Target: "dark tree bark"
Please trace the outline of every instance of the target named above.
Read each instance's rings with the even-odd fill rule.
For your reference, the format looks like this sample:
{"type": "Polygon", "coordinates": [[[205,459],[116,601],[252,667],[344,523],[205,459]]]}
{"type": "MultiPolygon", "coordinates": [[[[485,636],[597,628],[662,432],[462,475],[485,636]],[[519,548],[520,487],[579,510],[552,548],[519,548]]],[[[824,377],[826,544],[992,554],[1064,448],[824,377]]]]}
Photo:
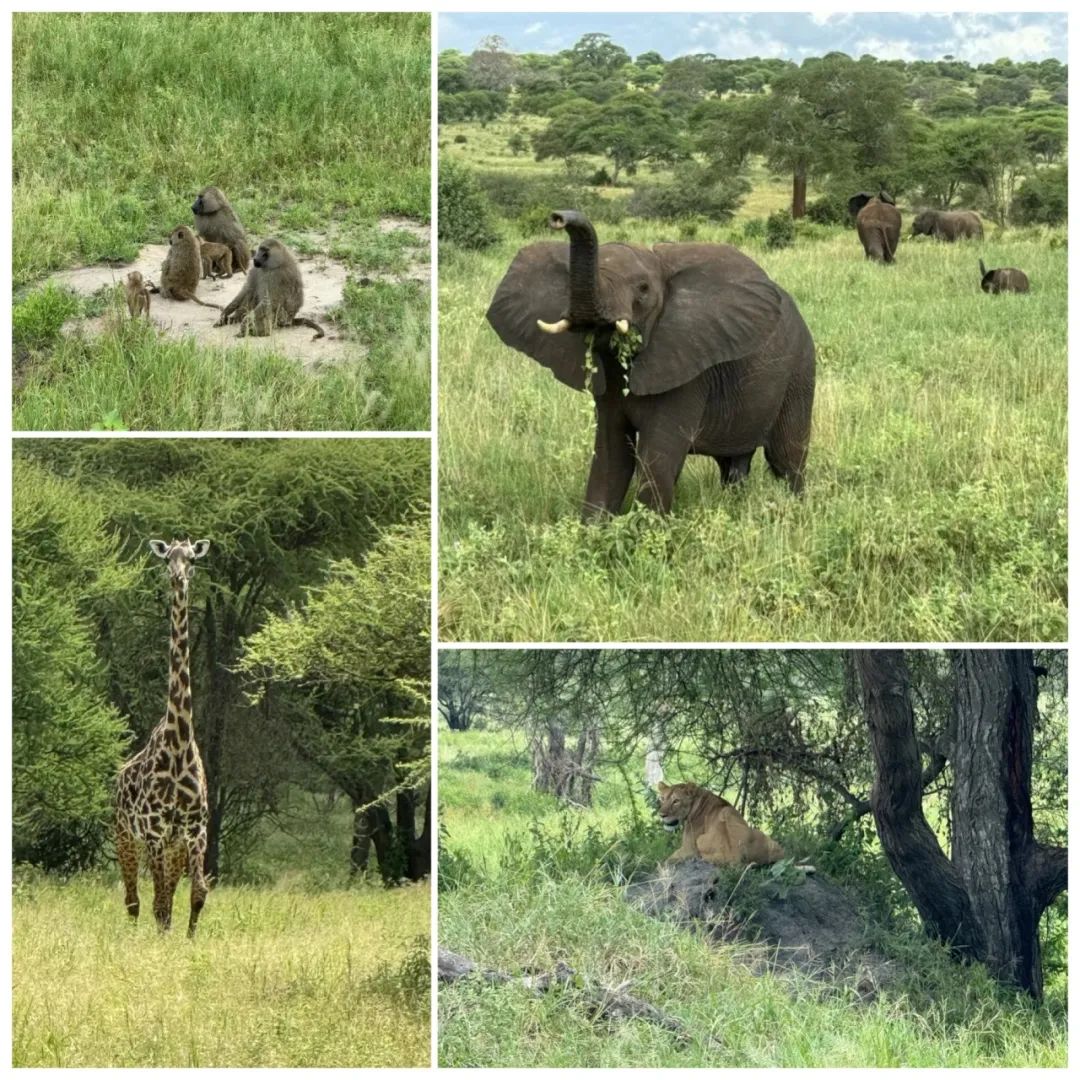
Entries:
{"type": "MultiPolygon", "coordinates": [[[[1067,849],[1040,847],[1034,840],[1030,797],[1032,740],[1036,710],[1036,689],[1031,650],[981,650],[958,652],[953,659],[955,682],[955,733],[951,748],[953,771],[952,818],[953,858],[946,857],[922,812],[923,771],[915,731],[908,672],[902,651],[869,649],[855,654],[876,771],[871,803],[882,847],[931,935],[942,939],[962,959],[984,961],[998,980],[1041,998],[1043,982],[1037,924],[1044,908],[1067,886],[1067,849]]],[[[937,747],[929,769],[941,772],[946,759],[937,747]]]]}
{"type": "Polygon", "coordinates": [[[806,210],[806,197],[807,179],[805,167],[801,166],[795,169],[793,177],[792,214],[792,219],[799,219],[805,216],[806,210]]]}
{"type": "Polygon", "coordinates": [[[568,750],[566,743],[566,732],[559,723],[550,722],[533,734],[532,749],[535,789],[583,806],[591,805],[592,788],[597,779],[593,771],[599,751],[599,734],[597,729],[587,726],[580,732],[575,750],[568,750]]]}

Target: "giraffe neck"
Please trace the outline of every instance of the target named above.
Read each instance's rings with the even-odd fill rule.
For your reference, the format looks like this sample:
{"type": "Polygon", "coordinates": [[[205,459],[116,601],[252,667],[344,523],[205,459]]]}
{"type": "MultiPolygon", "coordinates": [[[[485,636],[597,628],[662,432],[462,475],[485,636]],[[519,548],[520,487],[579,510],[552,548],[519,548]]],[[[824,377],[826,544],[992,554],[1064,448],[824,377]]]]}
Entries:
{"type": "Polygon", "coordinates": [[[170,658],[169,689],[166,719],[166,737],[171,732],[175,732],[180,750],[194,740],[190,675],[188,611],[188,580],[181,578],[173,579],[170,630],[170,658]]]}

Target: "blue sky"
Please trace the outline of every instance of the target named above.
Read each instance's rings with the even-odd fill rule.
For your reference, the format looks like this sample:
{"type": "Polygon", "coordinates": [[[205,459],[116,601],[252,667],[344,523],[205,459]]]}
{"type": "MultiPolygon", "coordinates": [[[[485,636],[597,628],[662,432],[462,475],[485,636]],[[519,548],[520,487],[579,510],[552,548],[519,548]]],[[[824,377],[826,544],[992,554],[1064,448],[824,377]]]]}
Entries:
{"type": "Polygon", "coordinates": [[[1067,59],[1067,16],[1063,13],[861,13],[823,14],[764,13],[760,14],[714,13],[648,14],[646,13],[448,13],[439,15],[439,47],[471,52],[483,37],[496,33],[507,40],[513,52],[557,52],[570,47],[587,32],[605,32],[633,56],[654,49],[668,59],[690,53],[709,52],[723,58],[780,57],[797,61],[836,50],[857,57],[865,53],[884,59],[938,59],[948,53],[976,65],[1006,56],[1014,60],[1067,59]]]}

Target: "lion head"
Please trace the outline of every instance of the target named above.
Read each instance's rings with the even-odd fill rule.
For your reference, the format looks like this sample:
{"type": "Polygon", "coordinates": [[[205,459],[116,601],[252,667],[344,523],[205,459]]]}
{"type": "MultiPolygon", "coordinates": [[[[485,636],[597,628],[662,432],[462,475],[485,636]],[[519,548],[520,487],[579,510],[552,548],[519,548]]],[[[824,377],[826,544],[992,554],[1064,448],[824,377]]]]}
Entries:
{"type": "Polygon", "coordinates": [[[696,783],[683,783],[669,786],[661,782],[658,786],[659,803],[658,812],[665,829],[675,831],[689,815],[696,799],[702,790],[696,783]]]}

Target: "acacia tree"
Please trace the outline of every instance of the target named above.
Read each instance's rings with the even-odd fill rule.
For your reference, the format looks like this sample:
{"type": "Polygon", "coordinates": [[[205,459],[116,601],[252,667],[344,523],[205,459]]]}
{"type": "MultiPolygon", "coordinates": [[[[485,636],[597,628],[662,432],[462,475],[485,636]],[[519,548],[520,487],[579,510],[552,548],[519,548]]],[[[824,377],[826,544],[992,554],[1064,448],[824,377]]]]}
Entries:
{"type": "Polygon", "coordinates": [[[952,654],[956,703],[949,752],[954,777],[950,811],[952,834],[951,857],[944,852],[922,809],[922,767],[913,714],[911,681],[903,652],[892,650],[869,650],[855,653],[876,772],[871,801],[878,834],[887,857],[915,905],[928,932],[944,941],[962,959],[983,961],[998,979],[1041,999],[1043,978],[1038,927],[1043,910],[1067,887],[1067,848],[1039,844],[1035,841],[1031,799],[1033,738],[1036,713],[1036,671],[1031,650],[968,650],[952,654]]]}
{"type": "Polygon", "coordinates": [[[354,826],[351,865],[354,871],[363,870],[373,843],[384,880],[391,885],[403,875],[415,881],[430,872],[431,811],[429,774],[430,612],[430,531],[426,516],[386,530],[360,567],[348,561],[332,563],[326,584],[310,591],[304,603],[270,620],[247,640],[238,668],[255,682],[253,700],[289,707],[289,735],[299,752],[329,775],[353,800],[354,826]]]}

